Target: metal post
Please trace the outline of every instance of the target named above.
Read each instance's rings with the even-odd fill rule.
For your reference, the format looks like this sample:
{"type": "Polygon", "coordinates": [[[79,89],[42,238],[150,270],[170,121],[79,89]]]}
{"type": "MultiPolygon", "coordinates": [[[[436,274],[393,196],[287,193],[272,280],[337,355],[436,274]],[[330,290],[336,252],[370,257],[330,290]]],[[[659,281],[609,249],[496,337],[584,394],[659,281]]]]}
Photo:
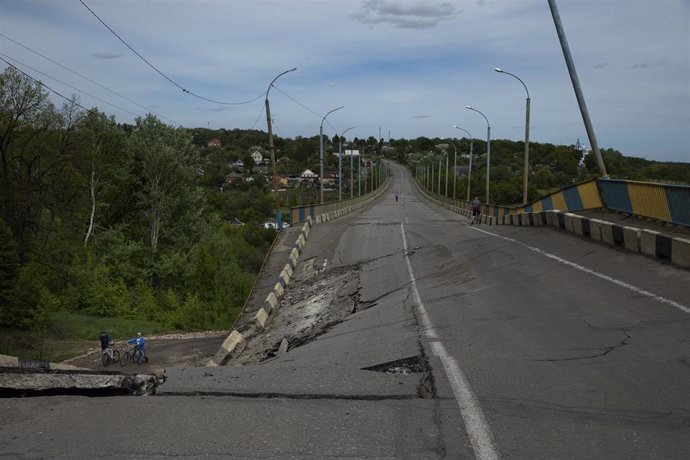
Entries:
{"type": "Polygon", "coordinates": [[[490,125],[487,117],[479,110],[475,109],[468,105],[466,108],[470,110],[474,111],[480,114],[485,120],[487,124],[487,160],[486,183],[486,204],[488,205],[490,201],[490,141],[491,137],[490,136],[490,125]]]}
{"type": "Polygon", "coordinates": [[[588,136],[600,173],[603,178],[608,178],[605,166],[603,162],[594,131],[591,122],[574,64],[556,5],[555,0],[548,0],[548,2],[562,49],[571,80],[588,136]]]}
{"type": "Polygon", "coordinates": [[[449,157],[447,153],[446,154],[446,162],[445,169],[446,167],[445,182],[445,197],[449,196],[448,195],[448,167],[449,157]]]}
{"type": "Polygon", "coordinates": [[[281,76],[287,73],[297,70],[296,67],[281,73],[272,80],[267,89],[265,100],[265,108],[267,119],[267,127],[269,139],[269,147],[271,158],[273,177],[273,182],[275,199],[276,217],[276,226],[278,230],[282,229],[282,216],[280,206],[280,200],[278,188],[277,172],[275,154],[275,150],[272,129],[272,123],[270,111],[269,94],[271,88],[276,80],[281,76]]]}
{"type": "Polygon", "coordinates": [[[323,165],[324,167],[324,157],[323,134],[323,124],[327,116],[331,113],[338,110],[343,108],[345,106],[340,106],[326,113],[322,119],[320,126],[320,188],[320,204],[324,204],[324,182],[323,178],[324,172],[323,165]]]}
{"type": "Polygon", "coordinates": [[[473,148],[473,136],[466,130],[454,124],[453,127],[466,133],[470,138],[470,145],[469,162],[468,175],[467,194],[466,201],[470,201],[470,194],[471,178],[472,170],[473,148]]]}
{"type": "Polygon", "coordinates": [[[339,173],[338,173],[339,195],[338,201],[342,201],[342,139],[340,135],[339,137],[338,166],[339,173]]]}
{"type": "Polygon", "coordinates": [[[523,176],[523,204],[527,204],[528,192],[529,157],[529,131],[530,109],[530,97],[529,92],[524,82],[517,76],[509,72],[507,72],[499,68],[495,68],[495,72],[506,74],[511,76],[518,80],[523,86],[526,92],[526,111],[525,134],[525,146],[523,176]]]}
{"type": "Polygon", "coordinates": [[[439,173],[438,180],[438,184],[437,191],[440,196],[441,184],[442,166],[441,160],[439,157],[439,167],[438,171],[439,173]]]}
{"type": "Polygon", "coordinates": [[[358,155],[358,196],[361,197],[361,155],[358,155]]]}

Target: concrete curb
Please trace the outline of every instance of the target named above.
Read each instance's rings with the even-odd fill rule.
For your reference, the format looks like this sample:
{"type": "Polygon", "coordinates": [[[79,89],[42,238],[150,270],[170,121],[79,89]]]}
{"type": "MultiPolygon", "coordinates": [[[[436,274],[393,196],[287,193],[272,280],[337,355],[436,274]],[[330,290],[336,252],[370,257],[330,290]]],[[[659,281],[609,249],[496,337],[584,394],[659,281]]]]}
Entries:
{"type": "Polygon", "coordinates": [[[587,218],[576,214],[554,210],[542,212],[512,214],[499,217],[498,222],[503,225],[522,226],[546,226],[615,247],[619,247],[629,251],[667,261],[676,266],[684,268],[690,268],[690,239],[669,236],[652,230],[642,229],[630,226],[622,226],[599,219],[587,218]]]}

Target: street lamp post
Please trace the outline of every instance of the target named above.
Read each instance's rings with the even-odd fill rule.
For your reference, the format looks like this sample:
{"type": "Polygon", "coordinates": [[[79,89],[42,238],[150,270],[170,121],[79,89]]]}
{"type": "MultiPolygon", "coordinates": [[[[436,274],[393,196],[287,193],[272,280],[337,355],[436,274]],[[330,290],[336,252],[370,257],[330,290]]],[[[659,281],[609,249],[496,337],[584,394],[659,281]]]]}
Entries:
{"type": "Polygon", "coordinates": [[[271,88],[276,80],[287,73],[297,70],[295,67],[281,73],[272,80],[267,89],[265,100],[265,108],[267,119],[267,125],[269,140],[269,147],[273,172],[273,181],[275,197],[276,217],[276,225],[278,229],[282,229],[282,217],[280,208],[280,204],[275,155],[275,149],[273,139],[271,113],[270,115],[269,93],[271,88]]]}
{"type": "Polygon", "coordinates": [[[320,204],[323,204],[324,200],[324,182],[323,178],[324,170],[324,156],[323,133],[323,124],[327,116],[331,113],[338,110],[343,108],[345,106],[340,106],[328,112],[322,119],[320,126],[320,204]]]}
{"type": "Polygon", "coordinates": [[[490,138],[490,125],[487,117],[480,111],[468,105],[466,108],[470,110],[474,111],[480,114],[485,120],[487,124],[487,161],[486,184],[486,204],[488,205],[490,201],[490,195],[489,197],[490,187],[490,138]]]}
{"type": "Polygon", "coordinates": [[[445,169],[446,167],[445,174],[445,190],[444,194],[446,198],[448,195],[448,176],[449,156],[447,152],[446,153],[446,162],[445,169]]]}
{"type": "MultiPolygon", "coordinates": [[[[353,126],[343,131],[339,138],[339,201],[342,200],[342,143],[342,139],[345,133],[357,127],[353,126]]],[[[351,148],[350,161],[350,181],[351,199],[352,197],[352,150],[351,148]]]]}
{"type": "Polygon", "coordinates": [[[454,150],[454,167],[453,172],[454,170],[453,177],[453,199],[457,198],[456,197],[456,190],[457,168],[457,149],[451,139],[449,139],[449,143],[453,146],[454,150]]]}
{"type": "Polygon", "coordinates": [[[530,113],[530,99],[529,92],[524,82],[517,76],[509,72],[504,71],[498,67],[494,69],[497,72],[512,76],[522,84],[527,94],[526,101],[526,111],[525,134],[525,143],[524,164],[523,187],[523,204],[527,204],[528,194],[528,179],[529,157],[529,135],[530,113]]]}
{"type": "Polygon", "coordinates": [[[361,195],[361,155],[358,155],[358,197],[362,196],[361,195]]]}
{"type": "Polygon", "coordinates": [[[468,177],[467,196],[466,200],[469,201],[470,199],[470,186],[472,169],[473,149],[473,138],[471,134],[466,130],[454,124],[453,127],[466,133],[470,138],[470,143],[469,164],[468,177]]]}

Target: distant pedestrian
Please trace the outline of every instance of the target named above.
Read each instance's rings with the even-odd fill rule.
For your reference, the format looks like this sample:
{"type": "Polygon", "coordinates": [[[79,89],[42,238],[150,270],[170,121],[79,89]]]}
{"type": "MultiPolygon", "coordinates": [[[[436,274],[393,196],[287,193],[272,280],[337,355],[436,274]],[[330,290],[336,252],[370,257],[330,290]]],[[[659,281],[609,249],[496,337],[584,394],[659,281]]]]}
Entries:
{"type": "Polygon", "coordinates": [[[398,197],[399,199],[398,193],[396,190],[395,195],[395,201],[398,202],[398,197]]]}
{"type": "Polygon", "coordinates": [[[476,221],[479,225],[481,221],[481,203],[478,198],[477,195],[471,203],[472,217],[471,225],[472,224],[476,221]]]}

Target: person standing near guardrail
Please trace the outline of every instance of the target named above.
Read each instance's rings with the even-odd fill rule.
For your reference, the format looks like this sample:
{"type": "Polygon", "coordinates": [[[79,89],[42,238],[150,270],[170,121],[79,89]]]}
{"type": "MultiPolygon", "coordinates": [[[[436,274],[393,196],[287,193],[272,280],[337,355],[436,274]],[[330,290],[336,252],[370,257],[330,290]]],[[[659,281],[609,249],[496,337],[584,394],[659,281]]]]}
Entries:
{"type": "Polygon", "coordinates": [[[480,219],[481,211],[481,203],[478,198],[477,195],[471,203],[472,217],[471,224],[473,224],[476,220],[479,225],[481,222],[481,217],[480,219]]]}

